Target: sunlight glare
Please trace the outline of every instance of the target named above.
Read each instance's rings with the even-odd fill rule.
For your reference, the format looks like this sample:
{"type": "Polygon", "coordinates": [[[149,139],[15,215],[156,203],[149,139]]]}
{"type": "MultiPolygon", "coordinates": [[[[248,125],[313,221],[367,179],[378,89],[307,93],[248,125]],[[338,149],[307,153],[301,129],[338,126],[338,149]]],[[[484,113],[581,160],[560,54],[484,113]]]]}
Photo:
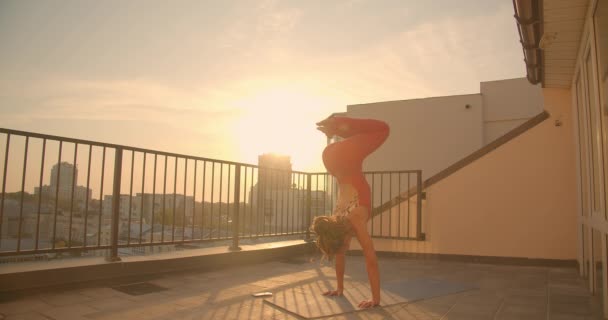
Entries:
{"type": "Polygon", "coordinates": [[[257,156],[266,153],[272,153],[290,156],[294,170],[322,170],[321,161],[321,153],[326,144],[326,137],[316,129],[315,123],[328,116],[326,112],[328,106],[336,108],[331,99],[305,90],[283,86],[261,91],[246,97],[237,104],[245,111],[236,123],[235,133],[239,146],[240,158],[249,163],[257,163],[257,156]]]}

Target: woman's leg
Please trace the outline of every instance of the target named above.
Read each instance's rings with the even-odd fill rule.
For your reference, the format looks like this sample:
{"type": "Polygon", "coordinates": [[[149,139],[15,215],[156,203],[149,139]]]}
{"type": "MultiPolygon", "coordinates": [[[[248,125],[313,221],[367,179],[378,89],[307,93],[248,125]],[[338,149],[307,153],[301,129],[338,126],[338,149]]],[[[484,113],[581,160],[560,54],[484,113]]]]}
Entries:
{"type": "Polygon", "coordinates": [[[372,119],[364,119],[341,117],[336,116],[329,119],[326,125],[331,128],[330,132],[345,139],[342,143],[348,141],[352,147],[354,155],[361,160],[381,146],[388,136],[390,131],[389,126],[383,121],[372,119]]]}

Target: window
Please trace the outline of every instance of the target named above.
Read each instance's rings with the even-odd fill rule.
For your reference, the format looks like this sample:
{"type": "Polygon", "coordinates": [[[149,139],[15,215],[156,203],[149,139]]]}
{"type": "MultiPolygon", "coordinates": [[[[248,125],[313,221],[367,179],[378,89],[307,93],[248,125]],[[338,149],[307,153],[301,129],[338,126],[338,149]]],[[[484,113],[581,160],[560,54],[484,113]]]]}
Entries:
{"type": "MultiPolygon", "coordinates": [[[[600,108],[604,124],[603,140],[605,144],[608,144],[608,132],[606,127],[608,124],[608,0],[599,0],[593,17],[595,36],[597,63],[597,74],[599,85],[598,87],[600,99],[600,108]]],[[[608,145],[603,146],[608,152],[608,145]]],[[[608,163],[604,166],[608,169],[608,163]]]]}

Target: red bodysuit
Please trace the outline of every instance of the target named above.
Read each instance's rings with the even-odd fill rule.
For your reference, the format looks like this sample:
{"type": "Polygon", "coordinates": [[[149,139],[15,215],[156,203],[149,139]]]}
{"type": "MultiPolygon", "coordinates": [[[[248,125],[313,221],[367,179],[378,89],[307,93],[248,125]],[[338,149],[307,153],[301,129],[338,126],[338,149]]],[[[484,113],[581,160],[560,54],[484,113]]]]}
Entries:
{"type": "Polygon", "coordinates": [[[358,204],[367,208],[370,215],[371,211],[371,201],[370,188],[362,171],[362,164],[364,159],[381,145],[385,141],[389,134],[389,126],[384,122],[378,120],[368,119],[359,119],[336,116],[330,119],[330,125],[334,134],[345,139],[328,145],[323,152],[323,158],[324,164],[329,173],[336,177],[339,184],[349,184],[353,186],[357,192],[358,198],[353,199],[345,209],[336,208],[336,214],[346,214],[358,204]]]}

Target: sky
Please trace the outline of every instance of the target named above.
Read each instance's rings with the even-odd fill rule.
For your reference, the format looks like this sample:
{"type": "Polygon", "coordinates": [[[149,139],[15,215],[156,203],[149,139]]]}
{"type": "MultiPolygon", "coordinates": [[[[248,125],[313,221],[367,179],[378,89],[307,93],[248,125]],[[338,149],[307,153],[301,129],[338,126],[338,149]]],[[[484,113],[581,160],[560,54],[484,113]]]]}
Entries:
{"type": "Polygon", "coordinates": [[[512,2],[504,0],[437,0],[415,1],[406,0],[208,1],[118,1],[108,0],[22,1],[0,0],[0,127],[255,164],[259,154],[271,152],[290,155],[295,170],[324,171],[320,155],[327,140],[314,124],[335,112],[344,112],[349,104],[460,94],[479,93],[479,81],[525,77],[525,67],[513,14],[512,2]]]}

